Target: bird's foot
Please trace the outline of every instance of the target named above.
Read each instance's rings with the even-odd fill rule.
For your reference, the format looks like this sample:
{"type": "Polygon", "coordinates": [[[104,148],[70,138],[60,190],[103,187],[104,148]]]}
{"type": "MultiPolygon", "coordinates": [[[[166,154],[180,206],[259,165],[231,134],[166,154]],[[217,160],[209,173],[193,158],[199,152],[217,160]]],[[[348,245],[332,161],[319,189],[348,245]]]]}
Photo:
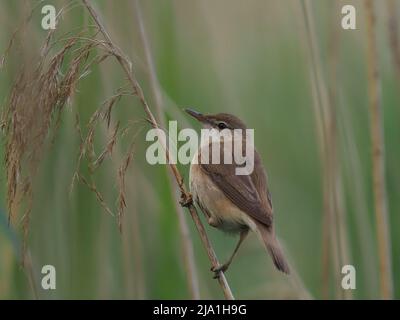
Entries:
{"type": "Polygon", "coordinates": [[[180,203],[182,207],[188,207],[192,205],[193,203],[193,199],[191,194],[189,193],[182,193],[180,203]]]}
{"type": "Polygon", "coordinates": [[[229,266],[229,264],[225,263],[226,264],[216,266],[212,266],[210,270],[213,272],[214,272],[214,274],[213,278],[216,279],[220,277],[221,272],[223,272],[225,273],[229,266]]]}

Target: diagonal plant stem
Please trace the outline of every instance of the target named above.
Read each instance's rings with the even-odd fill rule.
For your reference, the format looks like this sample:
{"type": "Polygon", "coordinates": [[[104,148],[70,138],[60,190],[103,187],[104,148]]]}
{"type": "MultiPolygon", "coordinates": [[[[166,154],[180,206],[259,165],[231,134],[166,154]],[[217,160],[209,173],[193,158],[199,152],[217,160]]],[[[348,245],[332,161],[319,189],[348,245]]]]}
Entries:
{"type": "MultiPolygon", "coordinates": [[[[193,247],[183,209],[179,204],[179,197],[174,184],[173,176],[167,172],[170,192],[173,199],[174,199],[175,210],[178,217],[181,240],[183,256],[190,293],[192,298],[196,300],[200,299],[198,278],[194,256],[193,247]]],[[[163,128],[166,128],[165,117],[162,109],[163,101],[162,93],[160,87],[157,77],[148,39],[144,25],[140,5],[138,0],[133,0],[133,6],[139,29],[140,39],[144,48],[145,60],[148,70],[151,90],[154,97],[154,103],[158,120],[163,128]]],[[[168,171],[167,166],[166,169],[168,171]]]]}
{"type": "Polygon", "coordinates": [[[367,0],[363,3],[365,4],[367,31],[367,41],[368,47],[367,54],[369,95],[370,105],[370,129],[372,148],[372,164],[373,186],[374,200],[377,232],[381,295],[382,299],[391,299],[393,295],[393,288],[391,264],[390,230],[388,223],[388,211],[385,176],[385,160],[382,106],[377,47],[375,29],[375,14],[373,1],[367,0]]]}
{"type": "MultiPolygon", "coordinates": [[[[81,0],[89,12],[106,41],[109,50],[115,57],[121,66],[132,88],[139,100],[147,116],[149,121],[153,128],[161,130],[144,96],[143,90],[134,75],[130,61],[125,56],[118,46],[116,46],[104,26],[101,22],[98,14],[91,4],[89,0],[81,0]]],[[[204,227],[200,219],[196,209],[191,200],[191,195],[185,188],[182,176],[178,170],[175,164],[169,162],[169,152],[168,147],[164,145],[168,165],[178,185],[181,195],[182,203],[186,203],[188,209],[194,222],[204,247],[213,266],[220,266],[214,250],[209,240],[204,227]]],[[[225,298],[230,300],[234,299],[232,292],[224,274],[221,271],[217,279],[223,291],[225,298]]],[[[159,139],[161,142],[163,139],[159,139]]]]}

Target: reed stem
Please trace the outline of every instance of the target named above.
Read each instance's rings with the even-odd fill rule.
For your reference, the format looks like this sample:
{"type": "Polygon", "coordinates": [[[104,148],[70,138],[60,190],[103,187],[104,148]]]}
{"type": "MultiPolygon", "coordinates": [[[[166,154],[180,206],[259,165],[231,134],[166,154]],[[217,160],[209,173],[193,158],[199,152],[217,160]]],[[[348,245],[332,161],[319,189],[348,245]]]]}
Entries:
{"type": "MultiPolygon", "coordinates": [[[[171,193],[171,197],[174,199],[175,211],[178,217],[180,234],[184,261],[189,289],[192,299],[196,300],[200,299],[198,278],[194,256],[193,247],[183,209],[179,204],[179,197],[174,184],[173,177],[167,172],[168,175],[169,189],[171,193]]],[[[163,97],[157,77],[155,67],[150,48],[142,16],[141,8],[138,0],[133,0],[133,4],[136,18],[138,23],[140,39],[144,50],[146,64],[149,71],[150,85],[153,96],[156,113],[162,127],[166,128],[165,117],[162,109],[163,101],[163,97]]],[[[168,172],[168,167],[165,168],[168,172]]]]}
{"type": "Polygon", "coordinates": [[[381,295],[382,299],[391,299],[393,295],[393,289],[391,259],[390,232],[388,221],[388,211],[385,176],[385,157],[384,144],[383,121],[383,111],[381,98],[380,77],[376,39],[375,28],[376,19],[372,0],[364,1],[366,15],[367,33],[367,42],[368,88],[370,108],[370,131],[372,147],[372,165],[373,187],[375,214],[377,229],[378,252],[379,260],[380,283],[381,295]]]}
{"type": "MultiPolygon", "coordinates": [[[[132,65],[121,50],[115,45],[103,24],[101,22],[98,14],[91,4],[89,0],[81,0],[89,12],[106,41],[110,51],[115,57],[121,66],[134,92],[136,93],[152,127],[156,129],[161,129],[151,110],[150,109],[141,87],[134,75],[132,65]]],[[[214,250],[209,240],[195,207],[192,202],[188,202],[187,207],[199,233],[201,240],[207,252],[209,259],[213,266],[220,266],[214,250]]],[[[182,176],[178,170],[175,164],[167,163],[177,183],[183,200],[191,199],[191,195],[185,188],[182,176]]],[[[224,274],[221,271],[217,279],[222,289],[226,299],[234,299],[232,292],[224,274]]],[[[169,151],[167,146],[164,146],[166,154],[167,160],[169,159],[169,151]]]]}
{"type": "Polygon", "coordinates": [[[320,153],[322,168],[323,199],[324,205],[323,230],[322,274],[323,280],[322,292],[326,299],[329,291],[329,269],[330,256],[332,257],[334,281],[335,285],[336,298],[341,298],[346,297],[340,285],[340,278],[341,266],[348,263],[349,258],[347,252],[348,245],[346,235],[343,213],[343,209],[340,204],[340,173],[338,161],[337,124],[335,107],[332,102],[332,93],[329,95],[323,73],[317,38],[315,31],[315,26],[311,2],[308,0],[303,0],[301,3],[305,23],[307,44],[310,60],[312,90],[314,98],[314,110],[316,117],[316,124],[318,129],[320,153]],[[325,251],[328,250],[329,254],[325,251]]]}

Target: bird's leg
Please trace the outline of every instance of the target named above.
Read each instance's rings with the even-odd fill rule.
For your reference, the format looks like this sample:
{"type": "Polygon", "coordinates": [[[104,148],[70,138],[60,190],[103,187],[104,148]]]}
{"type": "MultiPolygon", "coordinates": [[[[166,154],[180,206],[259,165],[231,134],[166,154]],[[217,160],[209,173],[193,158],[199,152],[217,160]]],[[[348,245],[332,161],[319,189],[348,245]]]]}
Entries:
{"type": "Polygon", "coordinates": [[[246,229],[240,232],[240,238],[234,250],[234,251],[228,261],[222,265],[218,266],[213,266],[210,270],[214,272],[214,278],[218,278],[220,274],[220,272],[226,272],[233,259],[238,251],[238,250],[242,243],[248,235],[249,229],[246,229]]]}

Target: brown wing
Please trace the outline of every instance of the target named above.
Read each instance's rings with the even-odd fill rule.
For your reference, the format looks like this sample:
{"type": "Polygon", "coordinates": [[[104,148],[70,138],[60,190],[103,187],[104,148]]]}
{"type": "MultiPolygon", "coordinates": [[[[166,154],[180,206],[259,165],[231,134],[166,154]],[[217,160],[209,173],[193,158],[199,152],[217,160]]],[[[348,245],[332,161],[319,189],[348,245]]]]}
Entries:
{"type": "MultiPolygon", "coordinates": [[[[272,226],[272,205],[269,192],[267,188],[267,184],[266,175],[257,151],[255,151],[254,164],[254,169],[251,175],[236,175],[235,169],[238,167],[235,163],[231,164],[199,164],[203,170],[233,203],[241,210],[257,221],[267,226],[272,226]]],[[[223,160],[223,150],[222,146],[220,151],[221,155],[219,159],[223,160]]]]}

